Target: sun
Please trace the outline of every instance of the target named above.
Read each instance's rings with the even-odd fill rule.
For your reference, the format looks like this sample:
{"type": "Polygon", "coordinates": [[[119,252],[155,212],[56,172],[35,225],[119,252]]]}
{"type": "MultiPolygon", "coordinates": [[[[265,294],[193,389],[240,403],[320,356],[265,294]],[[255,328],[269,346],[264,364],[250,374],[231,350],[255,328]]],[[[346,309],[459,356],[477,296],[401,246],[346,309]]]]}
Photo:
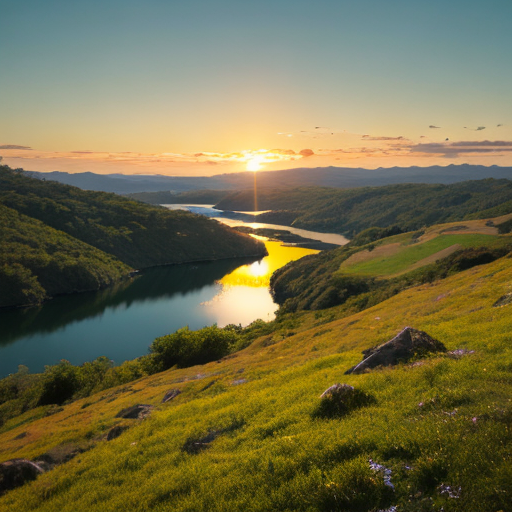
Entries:
{"type": "Polygon", "coordinates": [[[262,157],[258,155],[257,155],[248,160],[246,166],[247,171],[256,172],[260,170],[261,169],[262,157]]]}

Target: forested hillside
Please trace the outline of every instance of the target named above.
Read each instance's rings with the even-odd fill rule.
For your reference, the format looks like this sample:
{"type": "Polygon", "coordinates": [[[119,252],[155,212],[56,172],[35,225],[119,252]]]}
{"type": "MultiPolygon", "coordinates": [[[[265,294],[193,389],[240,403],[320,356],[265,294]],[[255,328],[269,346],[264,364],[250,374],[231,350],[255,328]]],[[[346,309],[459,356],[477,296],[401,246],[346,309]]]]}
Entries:
{"type": "Polygon", "coordinates": [[[54,229],[35,219],[30,218],[0,204],[0,307],[36,303],[60,293],[69,293],[103,288],[127,274],[130,268],[114,257],[60,231],[54,229]]]}
{"type": "MultiPolygon", "coordinates": [[[[403,231],[410,231],[438,223],[456,221],[469,218],[487,218],[512,213],[512,181],[487,179],[476,181],[468,181],[449,185],[407,184],[359,188],[344,190],[329,188],[299,188],[291,190],[281,190],[263,189],[258,190],[258,210],[277,210],[258,217],[261,222],[291,225],[295,227],[311,230],[341,233],[351,238],[357,233],[369,227],[385,227],[396,225],[403,231]]],[[[232,194],[221,201],[214,207],[224,210],[250,211],[254,209],[254,194],[252,190],[246,190],[232,194]]]]}
{"type": "Polygon", "coordinates": [[[2,265],[6,265],[3,276],[0,302],[1,306],[35,303],[46,297],[56,294],[99,288],[127,273],[129,269],[201,260],[212,260],[245,256],[263,256],[266,251],[262,243],[209,219],[183,211],[173,211],[145,204],[109,193],[84,191],[72,186],[30,178],[5,166],[0,166],[0,204],[2,208],[2,265]]]}

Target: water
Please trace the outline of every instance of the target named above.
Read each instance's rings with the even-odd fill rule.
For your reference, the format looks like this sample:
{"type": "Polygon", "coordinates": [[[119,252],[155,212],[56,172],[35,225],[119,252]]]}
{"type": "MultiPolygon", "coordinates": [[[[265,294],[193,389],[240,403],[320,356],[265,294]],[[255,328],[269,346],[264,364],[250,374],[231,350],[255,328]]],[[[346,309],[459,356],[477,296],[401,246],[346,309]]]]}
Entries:
{"type": "Polygon", "coordinates": [[[292,260],[318,251],[281,246],[278,242],[266,242],[269,256],[259,261],[240,259],[152,268],[142,272],[140,277],[129,279],[105,290],[58,297],[38,307],[0,311],[0,378],[16,371],[19,364],[27,365],[31,372],[41,372],[45,365],[55,364],[63,358],[77,365],[104,355],[118,363],[146,354],[154,338],[170,333],[186,325],[193,329],[216,323],[221,326],[231,323],[247,325],[256,319],[272,320],[277,307],[269,294],[268,281],[273,271],[292,260]]]}
{"type": "Polygon", "coordinates": [[[268,212],[269,210],[252,212],[232,212],[213,209],[213,205],[171,204],[169,205],[161,205],[171,209],[183,209],[195,213],[211,217],[230,226],[238,226],[243,225],[248,226],[254,229],[265,228],[280,230],[285,230],[305,238],[309,238],[330,244],[341,245],[347,244],[349,240],[340,234],[314,232],[293,227],[257,222],[258,215],[268,212]]]}

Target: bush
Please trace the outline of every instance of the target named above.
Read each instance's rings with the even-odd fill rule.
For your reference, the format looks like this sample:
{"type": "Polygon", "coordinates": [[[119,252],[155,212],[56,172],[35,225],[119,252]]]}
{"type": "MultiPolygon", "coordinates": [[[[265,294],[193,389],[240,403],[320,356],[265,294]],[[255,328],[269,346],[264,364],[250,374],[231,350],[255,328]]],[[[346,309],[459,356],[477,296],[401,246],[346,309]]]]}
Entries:
{"type": "Polygon", "coordinates": [[[229,326],[222,329],[215,325],[194,331],[192,331],[187,327],[180,329],[172,334],[155,339],[150,347],[150,357],[144,364],[148,372],[155,373],[175,366],[186,367],[201,364],[216,360],[230,353],[232,349],[240,341],[240,336],[237,331],[229,326]]]}
{"type": "Polygon", "coordinates": [[[46,366],[42,381],[42,390],[39,399],[38,405],[61,404],[70,399],[79,388],[78,367],[71,365],[70,361],[62,360],[59,364],[54,366],[46,366]]]}

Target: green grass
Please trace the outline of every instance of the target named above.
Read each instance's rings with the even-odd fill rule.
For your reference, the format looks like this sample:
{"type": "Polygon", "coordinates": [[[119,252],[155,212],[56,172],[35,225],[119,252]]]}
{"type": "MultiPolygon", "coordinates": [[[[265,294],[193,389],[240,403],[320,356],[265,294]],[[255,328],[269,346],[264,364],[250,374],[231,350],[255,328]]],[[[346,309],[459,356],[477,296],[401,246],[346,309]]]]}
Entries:
{"type": "Polygon", "coordinates": [[[511,290],[512,258],[503,258],[493,263],[473,268],[436,283],[411,288],[366,311],[336,320],[337,309],[291,316],[289,332],[271,344],[268,333],[246,349],[221,361],[186,369],[173,369],[68,405],[48,418],[33,419],[0,435],[0,461],[16,457],[35,457],[62,444],[94,443],[93,448],[29,484],[0,497],[2,511],[113,511],[122,510],[217,511],[376,511],[397,504],[400,511],[511,511],[512,498],[510,457],[512,449],[512,364],[510,306],[492,308],[497,298],[511,290]],[[476,351],[458,360],[444,355],[391,369],[375,370],[368,374],[344,376],[344,371],[361,359],[360,351],[391,338],[406,324],[425,331],[445,344],[449,350],[464,348],[476,351]],[[320,394],[335,382],[345,382],[375,397],[375,401],[335,420],[316,417],[320,394]],[[115,419],[117,411],[134,403],[149,403],[158,406],[149,418],[140,422],[115,419]],[[187,440],[202,438],[211,431],[223,432],[204,450],[191,456],[182,449],[187,440]],[[112,425],[131,422],[132,428],[113,441],[107,443],[102,437],[112,425]],[[390,468],[394,491],[385,485],[383,475],[370,469],[369,459],[390,468]],[[183,392],[169,404],[159,404],[166,390],[176,387],[183,392]],[[460,491],[458,499],[442,494],[443,485],[460,491]],[[22,432],[28,432],[24,439],[14,439],[22,432]],[[232,384],[243,377],[245,384],[232,384]],[[324,316],[335,320],[325,324],[324,316]],[[206,384],[216,382],[204,391],[206,384]]]}
{"type": "Polygon", "coordinates": [[[478,234],[457,234],[455,235],[440,235],[435,238],[422,243],[402,246],[396,254],[386,257],[382,257],[347,265],[342,264],[341,269],[343,273],[350,274],[381,276],[392,275],[405,271],[411,266],[423,259],[451,246],[457,244],[463,248],[489,246],[494,246],[499,236],[478,234]]]}

